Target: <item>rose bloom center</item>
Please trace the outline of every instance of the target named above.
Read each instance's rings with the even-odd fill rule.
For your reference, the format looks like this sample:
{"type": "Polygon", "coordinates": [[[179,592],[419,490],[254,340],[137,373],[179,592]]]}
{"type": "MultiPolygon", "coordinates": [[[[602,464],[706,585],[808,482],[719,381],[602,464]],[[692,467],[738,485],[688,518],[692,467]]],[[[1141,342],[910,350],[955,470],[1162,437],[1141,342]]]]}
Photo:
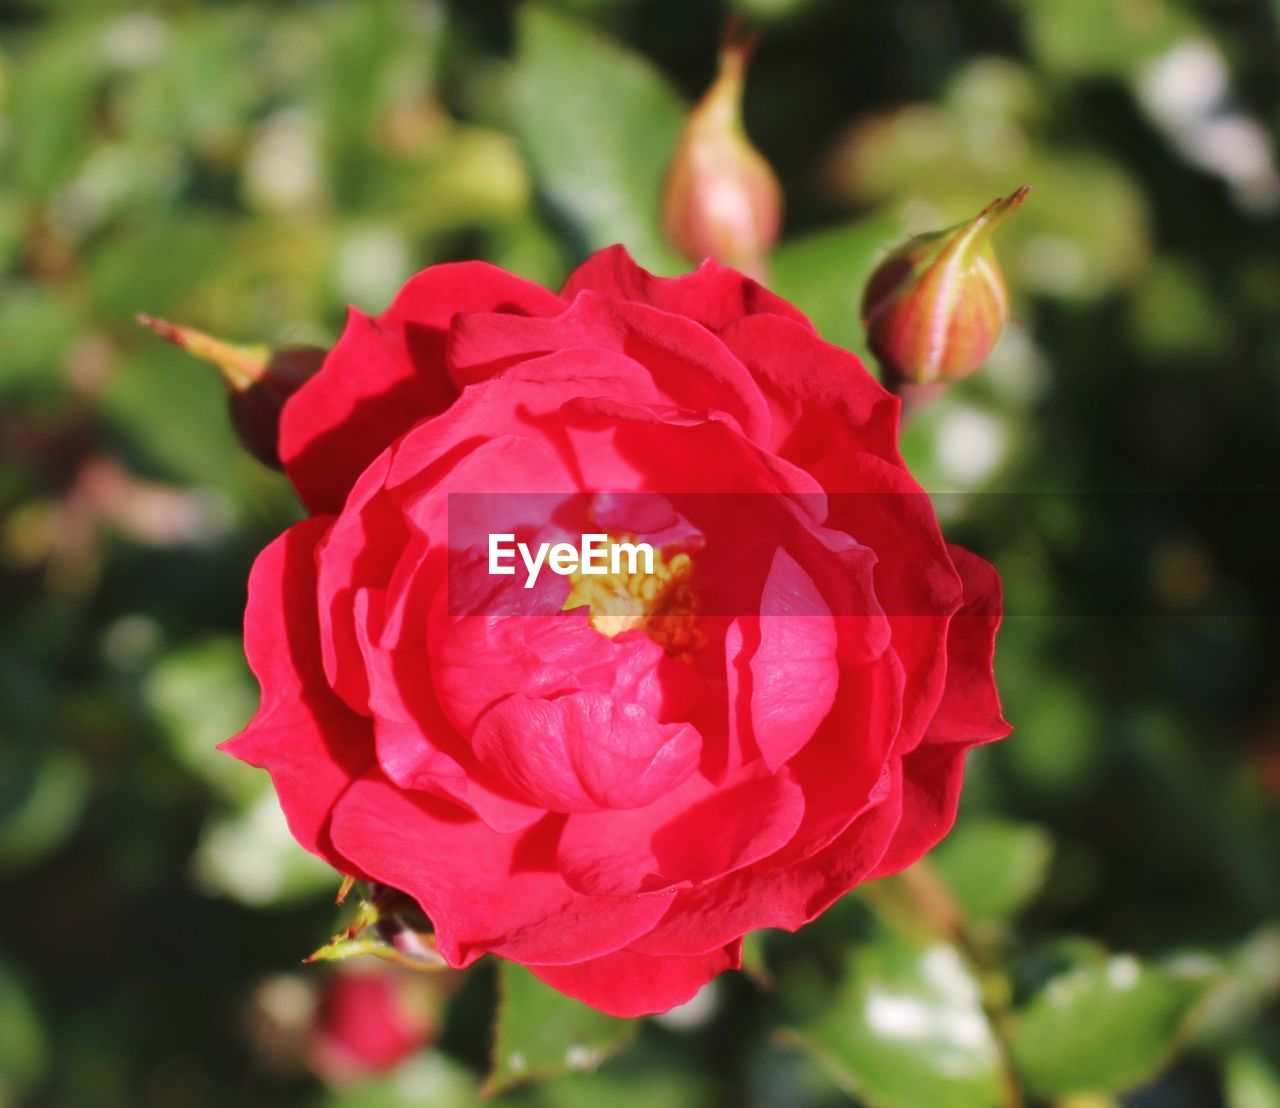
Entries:
{"type": "MultiPolygon", "coordinates": [[[[580,565],[569,575],[570,591],[563,605],[565,611],[587,607],[591,626],[610,639],[629,630],[642,630],[674,657],[687,659],[705,643],[705,636],[697,626],[696,597],[691,582],[695,563],[688,553],[681,552],[670,556],[657,548],[653,553],[652,572],[628,565],[627,558],[618,559],[619,569],[615,572],[586,574],[580,565]]],[[[606,563],[613,565],[612,550],[616,545],[635,542],[632,536],[609,536],[606,563]]]]}

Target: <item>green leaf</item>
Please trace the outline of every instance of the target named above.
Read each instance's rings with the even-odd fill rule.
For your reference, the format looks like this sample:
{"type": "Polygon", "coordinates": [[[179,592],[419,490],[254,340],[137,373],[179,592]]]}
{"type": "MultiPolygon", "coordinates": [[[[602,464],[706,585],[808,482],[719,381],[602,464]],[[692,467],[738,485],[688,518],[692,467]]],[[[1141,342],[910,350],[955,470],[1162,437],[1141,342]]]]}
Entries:
{"type": "Polygon", "coordinates": [[[193,207],[180,217],[159,211],[137,216],[119,228],[87,255],[86,276],[98,320],[133,332],[135,312],[144,311],[181,318],[185,313],[180,309],[183,299],[198,296],[202,284],[223,265],[232,264],[235,226],[225,215],[193,207]]]}
{"type": "Polygon", "coordinates": [[[931,856],[934,865],[971,923],[1010,920],[1033,898],[1043,885],[1052,855],[1052,845],[1049,835],[1041,828],[995,820],[983,820],[962,825],[931,856]]]}
{"type": "Polygon", "coordinates": [[[1016,1062],[1030,1092],[1049,1098],[1077,1092],[1124,1090],[1140,1084],[1158,1072],[1174,1052],[1191,1010],[1209,985],[1203,977],[1178,974],[1142,963],[1130,955],[1120,955],[1081,963],[1052,976],[1013,1021],[1012,1045],[1016,1062]]]}
{"type": "Polygon", "coordinates": [[[50,400],[58,397],[66,384],[56,370],[63,362],[69,347],[82,325],[77,311],[53,290],[47,287],[15,282],[6,285],[5,294],[0,300],[0,345],[6,352],[0,363],[0,398],[7,404],[17,401],[50,400]]]}
{"type": "Polygon", "coordinates": [[[1280,1070],[1259,1053],[1249,1050],[1242,1050],[1231,1056],[1227,1062],[1225,1072],[1225,1091],[1228,1108],[1280,1108],[1280,1070]]]}
{"type": "Polygon", "coordinates": [[[14,67],[13,130],[17,138],[14,160],[18,185],[34,199],[44,199],[66,180],[91,147],[93,98],[101,77],[100,20],[91,17],[64,21],[58,34],[41,36],[36,45],[14,67]]]}
{"type": "Polygon", "coordinates": [[[276,797],[264,779],[262,794],[245,809],[207,822],[190,863],[197,883],[206,892],[227,896],[252,907],[286,904],[310,899],[325,891],[332,893],[339,878],[329,866],[297,845],[290,833],[276,797]]]}
{"type": "MultiPolygon", "coordinates": [[[[714,1076],[668,1055],[643,1055],[638,1050],[597,1073],[573,1075],[550,1080],[537,1086],[535,1103],[540,1108],[702,1108],[717,1101],[714,1076]]],[[[512,1097],[499,1103],[525,1103],[512,1097]]]]}
{"type": "Polygon", "coordinates": [[[578,1071],[590,1071],[629,1042],[637,1032],[640,1021],[612,1018],[556,991],[519,965],[503,961],[499,969],[500,996],[495,1033],[492,1069],[486,1087],[492,1093],[525,1081],[578,1071]]]}
{"type": "Polygon", "coordinates": [[[1280,995],[1280,926],[1269,924],[1259,929],[1221,957],[1222,972],[1206,1002],[1198,1012],[1193,1030],[1196,1047],[1215,1053],[1237,1042],[1262,1020],[1265,1012],[1280,995]]]}
{"type": "Polygon", "coordinates": [[[765,931],[761,930],[749,933],[743,938],[742,955],[742,973],[760,988],[769,991],[772,987],[772,976],[769,969],[765,945],[765,931]]]}
{"type": "Polygon", "coordinates": [[[62,844],[76,829],[89,794],[89,773],[80,759],[61,751],[44,751],[32,758],[10,751],[0,759],[0,868],[15,868],[34,863],[62,844]]]}
{"type": "Polygon", "coordinates": [[[864,287],[880,257],[902,238],[902,221],[896,217],[879,215],[785,242],[774,254],[770,263],[771,288],[806,313],[822,336],[832,343],[857,352],[865,352],[865,335],[861,320],[861,305],[864,287]]]}
{"type": "Polygon", "coordinates": [[[185,768],[229,801],[243,801],[263,791],[265,784],[262,773],[217,749],[219,744],[235,735],[251,717],[259,700],[239,640],[228,637],[211,637],[163,655],[142,684],[143,699],[173,753],[185,768]]]}
{"type": "Polygon", "coordinates": [[[1075,0],[1067,5],[1053,0],[1020,0],[1025,12],[1026,33],[1032,51],[1048,70],[1074,76],[1129,75],[1161,51],[1196,32],[1191,20],[1160,0],[1144,3],[1117,2],[1113,0],[1075,0]]]}
{"type": "Polygon", "coordinates": [[[111,379],[102,397],[102,411],[109,428],[115,451],[144,460],[137,468],[147,476],[160,475],[216,488],[231,498],[243,495],[243,488],[260,467],[239,446],[228,418],[225,392],[215,371],[175,348],[154,339],[145,342],[111,379]]]}
{"type": "Polygon", "coordinates": [[[320,1108],[426,1108],[480,1108],[484,1103],[469,1071],[440,1052],[433,1050],[416,1055],[398,1066],[386,1076],[357,1082],[349,1087],[331,1091],[320,1103],[320,1108]]]}
{"type": "Polygon", "coordinates": [[[39,1079],[49,1063],[48,1045],[36,1011],[19,979],[4,961],[0,961],[0,1104],[7,1104],[16,1099],[19,1093],[39,1079]]]}
{"type": "Polygon", "coordinates": [[[641,265],[670,274],[687,268],[666,243],[660,228],[661,191],[685,112],[681,100],[653,67],[640,57],[572,21],[536,7],[526,7],[519,20],[520,43],[514,86],[514,126],[532,162],[537,181],[554,210],[570,224],[584,250],[595,250],[621,241],[641,265]]]}
{"type": "Polygon", "coordinates": [[[842,1089],[879,1108],[918,1108],[922,1105],[946,1105],[950,1108],[993,1108],[1003,1102],[999,1047],[981,1005],[980,987],[954,948],[947,944],[916,945],[899,936],[887,935],[857,950],[849,965],[833,1008],[812,1024],[789,1036],[812,1054],[842,1089]]]}

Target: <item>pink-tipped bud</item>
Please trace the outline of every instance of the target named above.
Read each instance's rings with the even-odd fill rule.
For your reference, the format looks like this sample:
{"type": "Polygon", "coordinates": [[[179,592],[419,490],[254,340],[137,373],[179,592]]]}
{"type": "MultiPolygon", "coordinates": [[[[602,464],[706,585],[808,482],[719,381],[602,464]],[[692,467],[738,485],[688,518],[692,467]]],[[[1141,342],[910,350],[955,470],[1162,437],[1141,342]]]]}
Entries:
{"type": "Polygon", "coordinates": [[[1025,186],[991,204],[970,221],[943,231],[914,237],[888,256],[874,272],[864,293],[863,314],[869,345],[891,383],[943,384],[964,378],[977,370],[989,356],[1008,317],[1008,297],[1004,278],[991,246],[991,234],[1025,199],[1031,187],[1025,186]]]}
{"type": "Polygon", "coordinates": [[[318,371],[326,355],[323,349],[307,346],[289,346],[274,349],[265,345],[239,345],[228,343],[191,328],[141,314],[136,320],[160,337],[217,367],[227,388],[230,419],[242,445],[261,462],[274,468],[282,468],[278,451],[279,420],[285,401],[318,371]]]}
{"type": "Polygon", "coordinates": [[[752,275],[761,276],[767,256],[779,234],[783,195],[777,178],[765,158],[750,144],[743,127],[741,108],[745,73],[753,41],[727,41],[720,52],[718,77],[687,119],[666,180],[663,210],[664,228],[671,243],[694,262],[709,257],[752,275]]]}

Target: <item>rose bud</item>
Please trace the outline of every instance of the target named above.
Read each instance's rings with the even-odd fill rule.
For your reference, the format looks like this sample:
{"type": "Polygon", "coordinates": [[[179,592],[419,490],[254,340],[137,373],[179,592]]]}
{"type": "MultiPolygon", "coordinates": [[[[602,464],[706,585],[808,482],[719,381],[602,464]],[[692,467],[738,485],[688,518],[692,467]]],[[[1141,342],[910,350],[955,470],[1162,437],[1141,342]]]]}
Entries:
{"type": "Polygon", "coordinates": [[[416,980],[381,970],[352,970],[336,974],[324,986],[311,1036],[309,1056],[313,1069],[326,1080],[337,1085],[389,1070],[430,1041],[435,1030],[429,997],[416,980]]]}
{"type": "Polygon", "coordinates": [[[995,201],[970,221],[940,232],[915,236],[888,256],[874,272],[864,293],[863,316],[869,344],[890,382],[930,385],[960,380],[976,371],[987,360],[1007,319],[1008,301],[1004,279],[990,243],[992,232],[1023,203],[1030,188],[1026,185],[1010,195],[995,201]]]}
{"type": "Polygon", "coordinates": [[[291,346],[272,348],[264,344],[252,345],[230,344],[199,331],[139,313],[136,320],[160,337],[217,367],[227,388],[230,419],[242,444],[257,460],[272,468],[282,468],[278,450],[279,420],[285,401],[318,371],[326,355],[324,349],[308,346],[291,346]]]}
{"type": "Polygon", "coordinates": [[[780,231],[782,191],[773,169],[748,140],[742,123],[741,108],[745,70],[754,41],[726,42],[720,53],[718,78],[691,113],[685,125],[666,181],[663,214],[665,231],[672,244],[695,262],[709,257],[753,275],[761,273],[765,259],[780,231]]]}

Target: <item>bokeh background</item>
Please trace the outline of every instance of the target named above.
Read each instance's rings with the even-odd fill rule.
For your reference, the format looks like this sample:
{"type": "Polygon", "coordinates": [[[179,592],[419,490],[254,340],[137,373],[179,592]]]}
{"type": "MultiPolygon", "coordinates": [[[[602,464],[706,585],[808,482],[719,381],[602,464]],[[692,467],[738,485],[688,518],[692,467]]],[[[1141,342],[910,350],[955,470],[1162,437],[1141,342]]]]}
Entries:
{"type": "MultiPolygon", "coordinates": [[[[332,1023],[334,969],[298,965],[338,924],[334,876],[290,841],[264,777],[213,750],[253,712],[256,693],[238,645],[245,579],[254,552],[300,513],[283,479],[243,455],[226,424],[217,376],[133,325],[141,309],[244,341],[331,343],[348,304],[378,312],[410,272],[435,261],[480,256],[554,286],[587,251],[620,240],[662,273],[683,269],[657,230],[660,182],[686,106],[710,81],[723,20],[735,11],[763,34],[747,90],[747,128],[784,180],[789,210],[771,281],[835,341],[861,350],[858,297],[871,264],[904,233],[952,223],[1024,182],[1036,191],[999,238],[1016,314],[990,365],[916,418],[904,447],[956,536],[998,563],[1009,597],[998,667],[1013,739],[973,756],[960,824],[934,865],[966,917],[979,964],[914,931],[889,888],[854,895],[807,931],[753,943],[754,978],[724,978],[684,1010],[647,1024],[601,1069],[509,1089],[495,1103],[559,1106],[869,1106],[955,1108],[1012,1103],[993,1042],[1011,1043],[1026,1102],[1085,1108],[1276,1108],[1280,1100],[1280,560],[1276,555],[1280,429],[1280,2],[1264,0],[572,0],[538,2],[2,0],[0,31],[0,1105],[90,1107],[473,1105],[490,1064],[495,967],[454,978],[394,978],[411,1032],[432,1041],[387,1072],[367,1077],[316,1029],[332,1023]]],[[[577,1015],[555,1007],[506,1035],[551,1059],[577,1015]]],[[[581,1069],[624,1033],[586,1020],[564,1066],[581,1069]]]]}

